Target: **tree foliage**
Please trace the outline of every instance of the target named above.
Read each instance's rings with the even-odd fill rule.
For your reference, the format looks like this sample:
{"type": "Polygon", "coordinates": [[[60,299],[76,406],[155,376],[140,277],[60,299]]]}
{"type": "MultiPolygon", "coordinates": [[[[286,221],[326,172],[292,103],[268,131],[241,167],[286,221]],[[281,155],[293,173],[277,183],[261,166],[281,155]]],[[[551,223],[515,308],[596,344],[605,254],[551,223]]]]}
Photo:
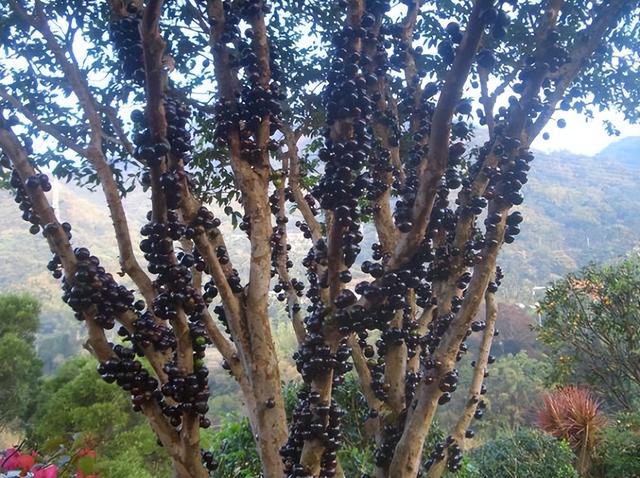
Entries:
{"type": "Polygon", "coordinates": [[[42,371],[42,364],[38,358],[32,345],[22,339],[15,333],[0,334],[0,399],[3,405],[0,414],[0,424],[5,426],[10,424],[21,417],[30,401],[38,390],[38,384],[42,371]]]}
{"type": "Polygon", "coordinates": [[[471,453],[470,463],[459,476],[466,478],[522,477],[577,478],[579,474],[573,466],[574,454],[566,442],[559,441],[550,435],[531,429],[524,428],[511,436],[499,438],[488,442],[471,453]]]}
{"type": "Polygon", "coordinates": [[[606,265],[591,265],[557,282],[548,290],[540,307],[543,317],[542,325],[537,329],[540,340],[548,347],[554,363],[554,370],[561,379],[591,386],[612,403],[625,408],[632,408],[640,386],[640,303],[638,299],[640,292],[640,255],[635,252],[625,259],[606,265]]]}
{"type": "Polygon", "coordinates": [[[167,457],[157,446],[155,436],[141,417],[133,413],[126,394],[101,380],[95,372],[95,366],[88,357],[78,357],[67,362],[58,369],[55,375],[45,381],[35,397],[35,402],[29,411],[27,422],[28,438],[42,454],[54,454],[62,448],[68,456],[74,456],[80,449],[89,448],[95,450],[97,455],[97,467],[103,475],[115,478],[149,478],[159,476],[167,476],[170,472],[167,457]]]}
{"type": "Polygon", "coordinates": [[[35,336],[39,323],[38,315],[40,310],[38,302],[31,296],[6,294],[0,296],[0,402],[2,406],[0,410],[0,428],[13,424],[22,419],[28,405],[34,398],[37,392],[42,371],[42,362],[38,359],[34,346],[35,336]]]}
{"type": "Polygon", "coordinates": [[[35,335],[39,326],[40,305],[36,298],[23,294],[2,294],[0,297],[0,337],[9,334],[14,334],[20,339],[32,346],[35,341],[35,335]]]}
{"type": "Polygon", "coordinates": [[[607,478],[632,478],[640,475],[640,416],[636,413],[623,412],[614,417],[609,426],[604,431],[602,443],[598,450],[598,473],[607,478]]]}
{"type": "Polygon", "coordinates": [[[177,477],[202,478],[213,465],[210,455],[201,452],[200,429],[209,427],[206,347],[215,345],[242,392],[265,478],[342,475],[339,459],[344,412],[335,399],[348,371],[355,369],[369,410],[375,475],[414,478],[426,464],[432,478],[460,468],[467,426],[482,411],[480,395],[496,320],[495,293],[502,279],[496,255],[520,233],[522,191],[534,158],[529,149],[559,109],[592,114],[593,108],[616,107],[630,120],[637,120],[638,73],[638,2],[403,1],[354,0],[331,3],[278,0],[267,6],[263,0],[148,2],[114,0],[86,6],[56,0],[28,2],[12,0],[0,6],[2,50],[12,67],[2,70],[0,140],[8,180],[33,235],[42,232],[54,256],[47,268],[62,282],[63,297],[89,332],[88,346],[100,362],[100,376],[130,392],[134,407],[145,415],[170,458],[177,477]],[[103,191],[113,223],[120,271],[108,271],[95,252],[74,242],[71,225],[59,219],[46,197],[52,186],[46,172],[103,191]],[[473,331],[484,334],[467,402],[450,439],[435,446],[425,464],[423,448],[438,408],[448,402],[458,385],[457,363],[467,351],[465,340],[473,331]],[[270,288],[286,304],[298,344],[294,357],[303,381],[291,419],[287,421],[269,308],[270,288]],[[228,220],[245,234],[251,258],[241,275],[231,247],[206,203],[215,200],[224,205],[228,220]],[[151,194],[138,254],[121,196],[139,186],[151,194]],[[289,218],[308,241],[308,253],[290,257],[289,218]],[[377,240],[363,252],[363,223],[372,222],[377,240]],[[474,126],[486,127],[483,145],[473,144],[474,126]],[[484,298],[488,306],[487,321],[474,320],[484,298]],[[305,279],[292,276],[294,261],[305,267],[305,279]],[[109,341],[114,328],[125,343],[109,341]]]}

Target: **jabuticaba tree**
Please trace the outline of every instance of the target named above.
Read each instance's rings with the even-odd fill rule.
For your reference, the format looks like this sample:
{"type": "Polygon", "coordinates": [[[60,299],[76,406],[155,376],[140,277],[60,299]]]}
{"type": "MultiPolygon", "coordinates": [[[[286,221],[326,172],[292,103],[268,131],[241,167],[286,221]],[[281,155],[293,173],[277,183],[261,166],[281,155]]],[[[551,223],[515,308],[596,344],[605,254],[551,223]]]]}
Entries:
{"type": "Polygon", "coordinates": [[[99,362],[99,375],[130,393],[134,408],[144,414],[173,463],[176,477],[204,477],[215,468],[215,458],[200,447],[200,428],[209,427],[206,349],[215,346],[241,390],[265,477],[344,477],[339,461],[342,411],[331,396],[351,369],[357,375],[369,409],[368,420],[376,450],[369,476],[398,478],[437,477],[459,468],[466,439],[473,436],[472,421],[484,415],[484,384],[495,327],[495,296],[503,273],[496,263],[499,250],[518,235],[524,217],[517,208],[534,159],[529,147],[551,122],[562,129],[566,119],[551,119],[557,110],[574,110],[591,117],[593,109],[615,107],[630,122],[639,115],[638,1],[491,1],[446,2],[355,0],[333,2],[276,0],[140,1],[81,2],[8,0],[0,6],[3,63],[0,87],[2,170],[31,233],[45,237],[53,257],[46,266],[61,283],[63,298],[89,332],[87,345],[99,362]],[[59,221],[46,195],[51,186],[48,175],[102,188],[112,221],[121,271],[107,271],[93,252],[72,240],[72,225],[59,221]],[[278,364],[268,313],[271,288],[287,308],[300,346],[294,357],[304,384],[289,423],[285,415],[278,364]],[[483,334],[466,406],[448,438],[430,451],[422,448],[438,408],[446,405],[458,386],[458,364],[468,351],[464,341],[471,333],[483,334]],[[139,244],[134,244],[121,198],[138,186],[152,195],[139,244]],[[248,238],[251,258],[246,277],[239,273],[219,226],[229,220],[248,238]],[[293,257],[287,234],[295,224],[309,243],[305,257],[293,257]],[[217,200],[229,215],[216,218],[207,205],[217,200]],[[361,250],[365,232],[377,236],[371,250],[361,250]],[[474,319],[484,299],[487,323],[474,319]]]}

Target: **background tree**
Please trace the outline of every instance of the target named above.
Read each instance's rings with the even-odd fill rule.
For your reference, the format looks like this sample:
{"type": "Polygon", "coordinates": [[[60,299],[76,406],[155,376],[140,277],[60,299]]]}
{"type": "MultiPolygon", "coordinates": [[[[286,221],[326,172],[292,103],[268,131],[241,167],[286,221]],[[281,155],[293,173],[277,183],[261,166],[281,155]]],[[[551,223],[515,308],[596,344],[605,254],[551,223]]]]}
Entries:
{"type": "Polygon", "coordinates": [[[4,20],[0,31],[11,71],[2,70],[0,144],[20,208],[34,235],[42,231],[54,255],[47,268],[61,280],[65,299],[88,329],[88,347],[100,362],[101,377],[131,392],[134,407],[145,414],[179,477],[204,477],[210,461],[200,450],[200,427],[208,428],[206,344],[215,345],[241,389],[265,477],[340,476],[341,410],[333,396],[353,362],[366,398],[375,445],[376,477],[416,477],[422,465],[423,447],[438,407],[447,403],[458,384],[457,364],[466,351],[465,339],[474,331],[484,333],[466,405],[450,438],[430,452],[430,477],[459,468],[470,421],[482,408],[482,384],[495,326],[495,293],[503,274],[495,267],[499,249],[518,234],[522,216],[517,210],[533,156],[528,149],[558,108],[590,114],[592,108],[614,106],[636,121],[638,92],[637,2],[614,0],[607,2],[425,2],[419,1],[275,2],[271,9],[260,0],[175,2],[165,7],[161,0],[74,6],[64,2],[10,0],[0,7],[4,20]],[[123,282],[135,286],[133,293],[85,247],[71,247],[71,225],[58,219],[45,194],[52,187],[43,171],[103,190],[112,218],[123,282]],[[301,390],[291,421],[287,423],[269,313],[270,286],[286,304],[300,346],[295,358],[306,387],[301,390]],[[214,198],[226,204],[230,220],[246,233],[252,258],[241,273],[212,213],[203,204],[214,198]],[[140,184],[151,192],[150,211],[140,232],[145,271],[134,249],[121,195],[140,184]],[[298,227],[311,246],[306,257],[288,257],[289,202],[299,211],[298,227]],[[481,147],[470,143],[474,118],[488,129],[481,147]],[[365,220],[373,223],[371,253],[363,253],[365,220]],[[305,267],[306,281],[292,277],[294,261],[305,267]],[[486,296],[487,322],[473,321],[486,296]],[[117,325],[122,344],[107,332],[117,325]],[[136,356],[145,356],[152,369],[144,368],[136,356]]]}
{"type": "Polygon", "coordinates": [[[59,455],[61,448],[68,457],[74,457],[79,450],[87,448],[94,450],[97,456],[97,470],[107,476],[118,478],[130,477],[145,478],[170,475],[170,464],[168,458],[156,444],[156,438],[141,416],[133,413],[126,393],[104,382],[95,372],[95,364],[90,357],[79,357],[71,360],[60,367],[54,376],[44,381],[27,415],[27,438],[29,442],[36,444],[38,452],[44,455],[59,455]]]}
{"type": "Polygon", "coordinates": [[[15,425],[17,421],[21,420],[29,404],[35,397],[38,391],[39,381],[42,374],[42,364],[37,356],[35,348],[35,334],[39,325],[38,316],[40,308],[38,303],[34,298],[24,295],[7,295],[0,295],[0,401],[3,405],[0,411],[0,428],[15,425]]]}
{"type": "Polygon", "coordinates": [[[591,386],[613,405],[629,410],[633,410],[640,384],[640,351],[637,346],[640,341],[640,305],[638,298],[640,291],[640,255],[634,251],[625,259],[606,265],[592,265],[555,283],[548,290],[539,308],[543,315],[542,325],[538,329],[538,337],[547,346],[554,365],[553,369],[557,379],[591,386]]]}
{"type": "Polygon", "coordinates": [[[40,305],[36,298],[30,296],[25,294],[2,294],[0,297],[0,337],[9,334],[14,334],[20,339],[32,346],[35,341],[35,336],[39,326],[40,305]]]}

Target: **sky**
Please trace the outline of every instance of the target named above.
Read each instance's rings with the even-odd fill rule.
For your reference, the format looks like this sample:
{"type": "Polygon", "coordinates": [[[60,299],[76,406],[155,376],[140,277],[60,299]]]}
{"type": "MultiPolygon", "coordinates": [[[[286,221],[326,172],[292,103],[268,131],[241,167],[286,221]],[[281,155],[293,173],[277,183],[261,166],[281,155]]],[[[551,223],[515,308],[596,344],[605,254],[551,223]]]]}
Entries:
{"type": "Polygon", "coordinates": [[[544,131],[550,133],[550,139],[544,140],[541,134],[532,145],[533,149],[549,152],[565,150],[573,153],[593,156],[613,142],[625,137],[640,136],[640,124],[633,125],[625,122],[621,114],[616,112],[610,112],[596,113],[593,120],[587,121],[584,116],[574,112],[558,112],[549,123],[544,131]],[[620,131],[620,136],[608,136],[603,124],[603,120],[610,120],[620,131]],[[567,122],[565,129],[559,129],[555,124],[555,120],[565,118],[567,122]]]}
{"type": "MultiPolygon", "coordinates": [[[[549,133],[549,139],[544,140],[541,133],[533,143],[532,149],[548,153],[556,151],[568,151],[575,154],[591,156],[598,153],[610,144],[625,137],[640,137],[640,124],[633,125],[624,121],[622,114],[614,111],[594,112],[594,118],[588,121],[585,116],[574,112],[557,111],[552,119],[543,131],[549,133]],[[606,120],[610,121],[620,132],[619,136],[608,136],[603,123],[606,120]],[[556,121],[561,118],[566,119],[566,127],[561,129],[556,126],[556,121]]],[[[73,46],[76,57],[82,58],[88,50],[89,45],[81,35],[75,35],[73,46]]],[[[72,101],[74,99],[61,98],[61,103],[72,101]]],[[[123,111],[123,117],[128,118],[130,111],[123,111]]],[[[505,93],[501,99],[507,98],[512,93],[505,93]]],[[[310,40],[302,38],[301,45],[310,40]]],[[[206,96],[211,92],[205,91],[206,96]]],[[[496,80],[492,79],[490,83],[496,80]]]]}

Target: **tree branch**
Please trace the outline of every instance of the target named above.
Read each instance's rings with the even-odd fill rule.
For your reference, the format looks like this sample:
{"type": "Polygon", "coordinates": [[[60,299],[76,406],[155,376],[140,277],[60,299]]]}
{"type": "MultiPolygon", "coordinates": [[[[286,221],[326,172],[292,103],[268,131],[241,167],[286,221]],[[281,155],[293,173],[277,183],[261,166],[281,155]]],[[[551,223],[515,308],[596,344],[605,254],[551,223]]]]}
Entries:
{"type": "MultiPolygon", "coordinates": [[[[407,92],[411,94],[412,114],[410,120],[410,130],[413,134],[418,131],[420,121],[418,113],[420,110],[421,91],[420,84],[420,79],[418,75],[412,44],[413,35],[419,12],[423,4],[423,0],[413,0],[408,5],[407,13],[402,22],[402,31],[401,38],[406,50],[406,61],[404,71],[405,81],[407,85],[407,92]]],[[[404,178],[400,179],[404,184],[404,178]]],[[[402,174],[404,177],[404,170],[402,174]]]]}
{"type": "MultiPolygon", "coordinates": [[[[76,259],[67,235],[58,220],[43,191],[39,188],[29,188],[25,187],[34,210],[39,217],[41,227],[50,224],[51,232],[46,235],[50,248],[60,259],[66,279],[71,285],[74,281],[74,276],[76,268],[76,259]]],[[[10,160],[23,182],[35,174],[25,152],[14,133],[10,129],[0,128],[0,146],[10,160]]],[[[146,400],[141,407],[163,444],[173,456],[180,456],[176,451],[177,434],[167,421],[155,400],[146,400]]],[[[111,344],[107,341],[104,331],[95,320],[93,309],[83,313],[89,336],[88,345],[93,355],[102,362],[112,358],[114,354],[111,344]]],[[[158,353],[151,353],[152,349],[148,348],[144,351],[149,353],[148,357],[155,369],[158,365],[158,353]]],[[[123,323],[127,323],[126,314],[122,314],[123,323]]]]}
{"type": "MultiPolygon", "coordinates": [[[[486,324],[480,344],[472,379],[468,392],[468,396],[466,404],[455,425],[451,435],[454,439],[453,443],[457,444],[462,449],[464,448],[465,434],[472,421],[482,394],[482,386],[489,358],[491,346],[495,330],[498,308],[495,294],[487,290],[485,294],[486,318],[486,324]]],[[[440,478],[446,470],[446,466],[449,455],[449,449],[450,445],[445,451],[445,458],[439,461],[430,468],[427,475],[428,478],[440,478]]]]}
{"type": "Polygon", "coordinates": [[[287,152],[289,164],[288,184],[292,191],[295,202],[311,232],[313,242],[315,243],[322,238],[322,227],[305,198],[300,185],[300,168],[298,150],[297,146],[298,136],[291,128],[290,125],[281,123],[279,126],[280,130],[283,134],[287,148],[287,152]]]}
{"type": "Polygon", "coordinates": [[[20,113],[26,117],[30,122],[40,130],[56,139],[61,144],[73,151],[81,155],[84,155],[84,147],[78,144],[70,138],[66,136],[60,131],[59,126],[45,123],[41,120],[17,98],[9,93],[3,86],[0,86],[0,96],[15,108],[20,113]]]}
{"type": "MultiPolygon", "coordinates": [[[[99,110],[106,115],[110,122],[117,136],[118,144],[122,145],[129,154],[129,155],[133,155],[134,150],[134,146],[129,140],[124,130],[121,120],[118,118],[117,113],[111,106],[107,105],[99,105],[99,110]]],[[[105,135],[102,136],[106,139],[108,138],[105,135]]]]}
{"type": "Polygon", "coordinates": [[[433,116],[429,138],[429,151],[425,158],[421,161],[418,172],[420,180],[417,195],[412,211],[413,227],[411,231],[401,235],[389,264],[390,269],[397,269],[410,260],[415,250],[422,240],[429,223],[429,219],[437,191],[437,186],[444,172],[448,161],[451,124],[453,113],[461,96],[463,87],[469,74],[483,31],[484,25],[480,17],[480,12],[491,5],[490,0],[476,0],[461,44],[456,55],[452,66],[448,73],[433,116]]]}
{"type": "Polygon", "coordinates": [[[63,71],[68,82],[77,97],[91,127],[91,140],[89,146],[80,153],[90,161],[95,169],[99,179],[110,211],[120,256],[120,263],[123,271],[129,275],[144,296],[149,307],[152,303],[154,293],[151,281],[145,272],[141,269],[133,252],[127,220],[113,175],[102,150],[102,124],[96,101],[91,93],[84,74],[79,69],[74,63],[69,60],[51,30],[44,14],[36,3],[35,15],[30,15],[14,0],[10,0],[13,8],[23,19],[42,35],[48,48],[63,71]]]}
{"type": "Polygon", "coordinates": [[[607,4],[597,5],[598,11],[593,21],[584,32],[586,41],[579,41],[574,47],[570,55],[570,61],[561,68],[555,76],[555,89],[546,100],[543,108],[534,123],[527,128],[525,135],[525,144],[530,144],[544,128],[555,112],[556,106],[564,97],[565,92],[579,74],[594,51],[619,20],[621,11],[627,2],[620,0],[613,0],[607,4]]]}
{"type": "Polygon", "coordinates": [[[301,305],[297,293],[292,284],[289,274],[287,264],[288,260],[287,239],[287,227],[285,185],[285,178],[287,177],[288,165],[286,157],[283,157],[283,168],[281,182],[276,190],[278,202],[278,211],[274,233],[280,236],[278,243],[275,247],[275,267],[286,297],[288,313],[294,329],[299,345],[304,343],[306,333],[303,321],[301,305]]]}
{"type": "Polygon", "coordinates": [[[494,139],[495,122],[494,115],[494,109],[496,98],[489,94],[488,89],[488,79],[489,73],[487,69],[480,67],[478,69],[481,91],[480,103],[483,105],[486,124],[487,124],[490,140],[494,139]]]}

